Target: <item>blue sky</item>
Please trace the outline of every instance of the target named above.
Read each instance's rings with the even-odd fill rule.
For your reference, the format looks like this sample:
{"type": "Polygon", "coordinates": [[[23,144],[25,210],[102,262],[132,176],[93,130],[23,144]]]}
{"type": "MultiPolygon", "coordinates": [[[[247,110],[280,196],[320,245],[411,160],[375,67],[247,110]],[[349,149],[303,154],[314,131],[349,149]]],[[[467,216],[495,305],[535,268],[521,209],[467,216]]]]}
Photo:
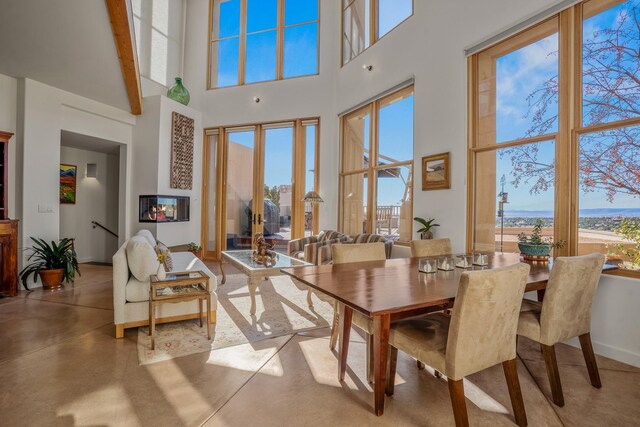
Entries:
{"type": "MultiPolygon", "coordinates": [[[[533,123],[532,114],[528,114],[529,105],[527,99],[528,95],[558,73],[558,44],[557,33],[533,44],[497,59],[497,87],[496,130],[497,142],[504,142],[525,137],[527,131],[533,123]]],[[[554,193],[552,188],[541,194],[531,194],[529,190],[532,186],[522,182],[517,188],[511,184],[513,178],[510,174],[512,166],[508,156],[497,156],[496,190],[500,191],[500,178],[504,173],[507,183],[505,189],[509,194],[509,204],[506,209],[523,210],[552,210],[554,205],[554,193]]],[[[603,208],[640,207],[640,200],[636,197],[617,194],[614,204],[608,202],[603,191],[585,193],[580,190],[580,209],[603,208]]],[[[592,39],[597,31],[611,27],[618,19],[620,11],[629,5],[623,4],[590,18],[584,22],[584,39],[592,39]]],[[[539,161],[546,163],[554,161],[553,142],[540,143],[539,161]]],[[[543,117],[550,118],[557,114],[557,98],[543,117]]],[[[557,121],[556,121],[546,133],[557,132],[557,121]]]]}

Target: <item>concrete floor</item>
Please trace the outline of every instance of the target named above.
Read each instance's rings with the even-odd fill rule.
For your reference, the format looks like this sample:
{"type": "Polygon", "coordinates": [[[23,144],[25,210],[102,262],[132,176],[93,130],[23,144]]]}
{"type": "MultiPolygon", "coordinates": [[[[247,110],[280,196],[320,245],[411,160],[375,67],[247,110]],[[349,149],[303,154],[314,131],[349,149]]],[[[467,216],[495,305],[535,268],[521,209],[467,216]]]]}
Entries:
{"type": "MultiPolygon", "coordinates": [[[[135,330],[128,330],[124,339],[114,340],[110,266],[81,265],[82,276],[65,290],[52,293],[39,290],[0,300],[0,426],[161,426],[194,425],[220,426],[343,425],[445,426],[454,425],[446,380],[435,378],[430,370],[418,371],[413,360],[400,353],[395,396],[387,398],[384,417],[373,415],[373,394],[365,379],[365,345],[356,333],[350,346],[349,368],[345,382],[337,382],[337,359],[328,347],[328,328],[184,357],[146,366],[138,366],[135,330]]],[[[640,424],[640,369],[605,358],[598,357],[603,389],[591,388],[580,350],[560,344],[557,349],[566,404],[562,409],[550,403],[550,391],[542,358],[537,344],[520,338],[518,370],[530,426],[627,426],[640,424]]],[[[465,385],[470,422],[474,425],[513,425],[510,402],[501,367],[497,366],[468,378],[465,385]]]]}

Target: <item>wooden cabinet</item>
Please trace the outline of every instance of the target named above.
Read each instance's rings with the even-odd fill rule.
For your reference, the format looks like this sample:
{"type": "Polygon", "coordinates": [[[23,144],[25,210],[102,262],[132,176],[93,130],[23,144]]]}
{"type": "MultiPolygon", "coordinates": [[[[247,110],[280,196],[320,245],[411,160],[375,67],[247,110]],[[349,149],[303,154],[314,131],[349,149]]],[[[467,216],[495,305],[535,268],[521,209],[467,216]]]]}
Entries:
{"type": "Polygon", "coordinates": [[[3,295],[13,296],[17,295],[18,289],[17,270],[18,220],[9,220],[7,192],[8,182],[8,144],[10,139],[13,135],[12,133],[0,131],[0,294],[3,295]]]}

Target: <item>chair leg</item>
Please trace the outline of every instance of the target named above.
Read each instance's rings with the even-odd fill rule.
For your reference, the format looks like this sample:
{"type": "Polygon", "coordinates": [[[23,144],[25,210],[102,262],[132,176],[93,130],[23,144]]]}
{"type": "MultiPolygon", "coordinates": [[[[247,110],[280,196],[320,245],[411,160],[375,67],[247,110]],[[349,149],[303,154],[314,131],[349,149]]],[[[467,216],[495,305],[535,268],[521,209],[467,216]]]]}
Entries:
{"type": "Polygon", "coordinates": [[[388,368],[387,377],[387,381],[385,393],[388,396],[392,396],[394,393],[395,378],[396,374],[398,349],[390,345],[389,350],[388,368]]]}
{"type": "Polygon", "coordinates": [[[424,370],[425,368],[425,364],[419,360],[416,360],[417,368],[420,370],[424,370]]]}
{"type": "Polygon", "coordinates": [[[595,356],[590,336],[590,332],[579,336],[580,343],[592,386],[596,388],[601,388],[602,386],[597,365],[595,356]]]}
{"type": "Polygon", "coordinates": [[[469,426],[464,390],[463,379],[457,380],[448,379],[448,384],[454,415],[455,423],[456,427],[467,427],[469,426]]]}
{"type": "Polygon", "coordinates": [[[559,373],[554,346],[549,346],[541,344],[541,346],[549,380],[552,393],[552,399],[555,404],[560,407],[564,406],[564,401],[562,388],[559,373]]]}
{"type": "Polygon", "coordinates": [[[527,421],[526,414],[518,376],[516,359],[510,360],[502,363],[503,368],[508,388],[516,422],[521,427],[527,427],[527,421]]]}
{"type": "Polygon", "coordinates": [[[337,343],[339,332],[339,314],[338,310],[334,306],[334,314],[330,340],[330,348],[331,350],[335,350],[337,343]]]}
{"type": "Polygon", "coordinates": [[[374,349],[373,335],[367,335],[366,346],[367,368],[367,380],[370,384],[374,384],[374,354],[373,347],[374,349]]]}

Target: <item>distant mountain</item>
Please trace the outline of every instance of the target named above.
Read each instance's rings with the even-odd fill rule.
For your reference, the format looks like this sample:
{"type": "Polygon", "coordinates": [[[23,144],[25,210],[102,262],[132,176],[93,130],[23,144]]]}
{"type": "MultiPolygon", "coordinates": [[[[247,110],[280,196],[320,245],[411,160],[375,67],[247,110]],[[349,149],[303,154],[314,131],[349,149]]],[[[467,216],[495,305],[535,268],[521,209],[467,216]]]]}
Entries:
{"type": "MultiPolygon", "coordinates": [[[[640,217],[640,208],[604,208],[600,209],[579,209],[579,217],[640,217]]],[[[518,217],[527,218],[539,217],[542,218],[550,218],[554,216],[553,211],[545,210],[536,211],[524,210],[511,210],[505,209],[505,217],[512,218],[518,217]]]]}
{"type": "Polygon", "coordinates": [[[75,176],[76,171],[74,169],[62,170],[61,168],[60,172],[60,176],[63,177],[71,177],[75,176]]]}

